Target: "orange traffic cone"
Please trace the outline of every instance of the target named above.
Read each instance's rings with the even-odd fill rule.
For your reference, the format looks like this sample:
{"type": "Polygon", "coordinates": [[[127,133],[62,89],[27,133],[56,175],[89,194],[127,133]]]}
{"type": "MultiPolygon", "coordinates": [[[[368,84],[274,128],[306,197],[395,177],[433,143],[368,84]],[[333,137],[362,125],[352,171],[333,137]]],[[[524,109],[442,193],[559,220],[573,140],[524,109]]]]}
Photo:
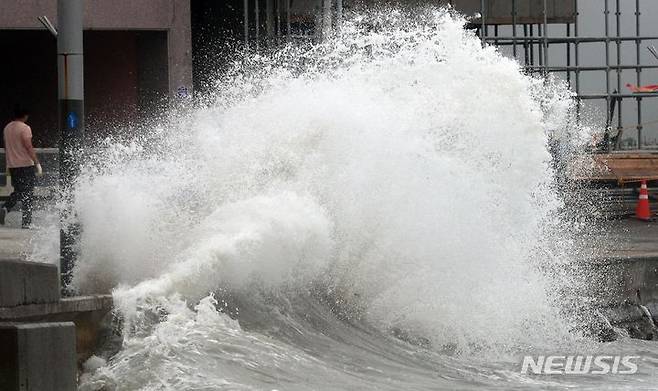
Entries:
{"type": "Polygon", "coordinates": [[[650,220],[651,216],[651,212],[648,197],[648,192],[647,187],[646,180],[642,180],[641,183],[640,193],[638,203],[636,207],[636,218],[642,220],[646,221],[650,220]]]}

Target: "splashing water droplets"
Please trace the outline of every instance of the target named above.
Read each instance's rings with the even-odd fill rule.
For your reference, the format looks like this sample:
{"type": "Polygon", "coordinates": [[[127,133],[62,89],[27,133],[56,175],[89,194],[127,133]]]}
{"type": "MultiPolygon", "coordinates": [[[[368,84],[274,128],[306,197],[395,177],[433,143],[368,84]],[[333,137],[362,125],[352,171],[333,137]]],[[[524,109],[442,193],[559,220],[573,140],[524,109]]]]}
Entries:
{"type": "MultiPolygon", "coordinates": [[[[317,315],[317,324],[330,321],[308,309],[294,306],[311,292],[322,292],[346,308],[332,308],[387,335],[392,330],[423,337],[434,348],[449,346],[462,355],[567,340],[568,321],[562,320],[544,276],[536,268],[535,257],[564,257],[568,249],[543,248],[550,223],[561,204],[551,189],[553,181],[547,135],[570,108],[569,92],[523,75],[515,62],[482,45],[473,32],[464,30],[464,20],[439,9],[412,17],[401,11],[355,17],[325,43],[311,46],[289,46],[269,56],[246,56],[220,81],[212,104],[191,114],[156,136],[177,148],[153,156],[147,147],[133,159],[117,153],[102,161],[104,169],[81,179],[75,204],[84,228],[76,282],[83,291],[99,285],[114,288],[118,306],[127,315],[146,302],[166,302],[176,295],[192,304],[220,288],[230,292],[229,298],[241,303],[239,319],[256,329],[284,334],[285,338],[266,344],[253,357],[287,362],[273,352],[287,351],[306,370],[316,364],[311,345],[299,352],[291,341],[311,335],[331,335],[330,329],[318,331],[303,323],[317,315]],[[268,300],[280,300],[288,304],[271,307],[268,300]],[[285,326],[266,326],[280,318],[285,326]]],[[[207,339],[232,341],[243,349],[258,349],[240,343],[259,339],[233,323],[209,328],[208,323],[228,316],[211,310],[217,303],[203,299],[195,311],[169,308],[170,315],[156,329],[204,335],[207,339]]],[[[117,357],[145,354],[155,346],[133,335],[133,345],[117,357]]],[[[193,344],[212,360],[223,360],[217,346],[197,341],[193,344]]],[[[174,345],[178,369],[188,364],[190,345],[174,345]]],[[[118,377],[131,377],[134,371],[116,358],[113,370],[118,377]]],[[[173,364],[165,358],[148,371],[155,373],[173,364]]],[[[273,362],[258,363],[269,370],[273,362]]]]}

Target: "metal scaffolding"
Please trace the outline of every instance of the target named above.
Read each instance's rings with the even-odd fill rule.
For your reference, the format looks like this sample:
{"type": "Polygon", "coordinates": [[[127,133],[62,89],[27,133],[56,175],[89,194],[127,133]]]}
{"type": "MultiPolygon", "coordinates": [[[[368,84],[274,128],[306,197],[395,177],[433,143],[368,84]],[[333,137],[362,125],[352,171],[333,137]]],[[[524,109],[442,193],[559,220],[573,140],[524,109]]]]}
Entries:
{"type": "MultiPolygon", "coordinates": [[[[642,64],[641,52],[646,41],[658,41],[658,36],[642,35],[641,24],[641,0],[634,0],[634,35],[622,35],[622,24],[630,24],[628,18],[622,19],[621,0],[590,0],[586,3],[572,0],[435,0],[440,4],[450,4],[456,9],[469,14],[479,11],[480,16],[472,20],[469,27],[476,30],[484,43],[510,49],[510,54],[522,64],[526,72],[546,76],[552,73],[560,73],[576,94],[578,119],[583,108],[583,101],[595,101],[604,102],[606,106],[606,124],[603,145],[604,150],[620,149],[624,130],[635,128],[638,148],[643,148],[645,123],[643,117],[645,101],[658,97],[658,92],[634,91],[625,91],[622,75],[624,71],[635,71],[634,82],[641,87],[643,70],[658,69],[658,53],[654,63],[642,64]],[[581,36],[582,20],[579,10],[584,5],[590,6],[594,3],[599,4],[602,10],[601,21],[604,31],[601,36],[581,36]],[[603,65],[583,65],[584,45],[603,44],[603,65]],[[583,92],[583,75],[597,72],[605,74],[605,86],[597,93],[583,92]],[[635,43],[634,62],[622,63],[622,47],[624,43],[635,43]],[[634,102],[637,114],[635,119],[624,118],[623,106],[634,102]],[[560,63],[551,58],[559,44],[563,49],[558,49],[560,63]]],[[[244,0],[244,39],[247,46],[257,50],[297,39],[320,39],[341,21],[343,13],[343,0],[317,0],[302,2],[290,0],[244,0]],[[299,10],[299,4],[310,4],[309,9],[299,10]]],[[[627,6],[632,0],[625,0],[627,6]]]]}
{"type": "Polygon", "coordinates": [[[641,34],[641,11],[640,0],[635,0],[634,24],[635,34],[631,36],[621,36],[622,18],[621,0],[602,0],[604,36],[579,36],[580,17],[578,0],[573,0],[573,23],[563,23],[566,27],[564,36],[551,36],[548,19],[548,0],[543,0],[543,23],[517,23],[517,14],[518,0],[510,0],[509,5],[511,35],[499,35],[499,27],[501,23],[494,24],[487,21],[487,12],[495,1],[481,0],[480,8],[481,18],[477,23],[473,23],[483,41],[498,46],[512,46],[512,56],[518,59],[518,47],[522,47],[524,69],[529,73],[547,74],[557,72],[565,74],[567,83],[576,93],[579,112],[584,100],[604,100],[606,104],[606,123],[604,149],[620,149],[623,133],[626,128],[622,107],[625,101],[635,101],[637,113],[634,125],[639,149],[643,148],[643,128],[647,124],[643,122],[643,104],[645,99],[658,98],[658,92],[623,93],[622,70],[635,70],[635,83],[641,87],[643,69],[658,69],[658,64],[643,64],[641,60],[642,45],[647,41],[658,40],[658,36],[645,36],[641,34]],[[605,60],[602,66],[581,66],[581,57],[582,45],[588,43],[603,43],[605,60]],[[582,93],[581,76],[585,72],[605,72],[605,93],[582,93]],[[549,55],[549,46],[564,45],[566,50],[566,65],[552,65],[549,55]],[[635,64],[622,64],[622,42],[635,42],[635,64]],[[611,15],[614,11],[615,33],[611,31],[611,15]],[[611,59],[611,48],[613,44],[616,49],[616,59],[611,59]]]}

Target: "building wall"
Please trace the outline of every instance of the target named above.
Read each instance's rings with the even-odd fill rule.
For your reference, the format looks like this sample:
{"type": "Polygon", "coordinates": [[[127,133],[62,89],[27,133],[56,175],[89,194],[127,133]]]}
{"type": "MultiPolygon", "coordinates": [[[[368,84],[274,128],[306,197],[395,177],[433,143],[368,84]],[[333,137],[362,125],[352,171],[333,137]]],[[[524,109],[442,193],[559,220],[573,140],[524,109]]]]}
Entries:
{"type": "Polygon", "coordinates": [[[137,118],[138,110],[138,59],[136,33],[132,31],[86,31],[84,36],[85,64],[85,105],[87,134],[104,136],[116,127],[121,125],[125,119],[133,120],[137,118]]]}
{"type": "MultiPolygon", "coordinates": [[[[101,136],[126,124],[134,123],[151,115],[158,115],[158,107],[165,106],[170,97],[176,98],[180,91],[192,92],[192,56],[189,0],[86,0],[84,20],[85,34],[85,101],[88,133],[101,136]]],[[[17,1],[0,1],[0,50],[4,53],[12,53],[0,62],[0,83],[3,87],[3,93],[0,97],[0,122],[7,121],[15,102],[29,106],[34,113],[30,121],[34,131],[35,145],[43,147],[55,146],[58,138],[57,125],[57,84],[56,41],[37,20],[37,16],[46,15],[56,26],[57,0],[21,0],[17,1]]]]}
{"type": "MultiPolygon", "coordinates": [[[[30,108],[34,112],[30,120],[34,132],[34,143],[38,146],[52,145],[49,134],[54,132],[57,125],[57,76],[56,43],[52,36],[46,31],[27,30],[21,31],[6,31],[0,31],[0,53],[5,54],[0,62],[0,83],[2,92],[0,95],[0,129],[9,120],[14,105],[19,103],[30,108]]],[[[0,138],[0,146],[4,146],[4,142],[0,138]]]]}
{"type": "MultiPolygon", "coordinates": [[[[483,13],[488,24],[512,24],[512,8],[516,5],[516,22],[540,24],[544,22],[544,0],[516,0],[515,5],[513,0],[486,0],[482,11],[482,0],[343,0],[346,6],[371,6],[375,4],[432,5],[451,5],[457,10],[467,15],[474,15],[478,13],[483,13]]],[[[546,0],[547,16],[548,23],[572,23],[575,15],[575,4],[573,0],[546,0]]]]}
{"type": "MultiPolygon", "coordinates": [[[[168,43],[169,90],[173,95],[182,86],[192,89],[192,66],[190,12],[190,0],[85,0],[84,29],[93,30],[157,30],[168,31],[168,43]]],[[[46,15],[56,26],[57,18],[57,0],[22,0],[18,1],[0,1],[0,29],[19,29],[42,30],[43,28],[36,18],[41,15],[46,15]]]]}

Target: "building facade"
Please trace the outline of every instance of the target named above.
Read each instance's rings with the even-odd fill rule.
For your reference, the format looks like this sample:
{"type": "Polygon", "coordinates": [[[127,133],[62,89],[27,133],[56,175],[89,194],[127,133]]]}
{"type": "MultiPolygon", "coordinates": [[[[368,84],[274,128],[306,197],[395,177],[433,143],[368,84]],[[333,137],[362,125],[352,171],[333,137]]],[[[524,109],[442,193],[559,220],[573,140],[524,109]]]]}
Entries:
{"type": "MultiPolygon", "coordinates": [[[[190,7],[190,0],[86,0],[84,16],[85,86],[85,104],[88,132],[108,132],[115,128],[135,122],[154,113],[178,95],[191,93],[192,87],[192,57],[190,7]]],[[[17,1],[1,0],[0,5],[0,51],[5,54],[0,62],[0,84],[4,87],[0,96],[0,119],[8,119],[15,104],[19,103],[30,108],[33,113],[31,120],[36,146],[43,147],[57,146],[57,81],[56,40],[36,19],[40,16],[47,16],[54,25],[57,21],[57,0],[23,0],[17,1]]]]}

